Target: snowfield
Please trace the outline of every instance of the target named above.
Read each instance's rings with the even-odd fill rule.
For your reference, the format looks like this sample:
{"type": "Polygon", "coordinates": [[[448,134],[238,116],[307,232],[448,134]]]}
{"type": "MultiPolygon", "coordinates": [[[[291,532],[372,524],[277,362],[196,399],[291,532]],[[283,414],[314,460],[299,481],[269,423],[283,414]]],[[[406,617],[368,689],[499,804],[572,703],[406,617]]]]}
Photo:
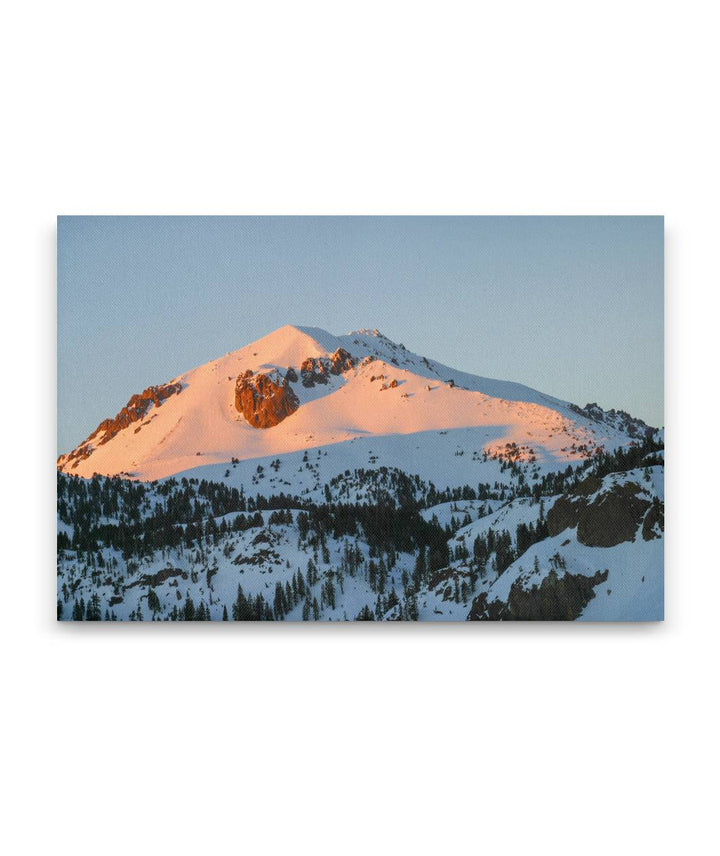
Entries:
{"type": "MultiPolygon", "coordinates": [[[[508,444],[515,444],[523,461],[535,458],[540,469],[547,470],[581,459],[600,446],[610,450],[629,441],[626,433],[576,413],[565,403],[519,384],[482,378],[460,372],[409,352],[379,334],[362,331],[337,338],[319,329],[286,326],[254,343],[170,380],[182,390],[149,410],[139,424],[133,423],[102,444],[103,434],[93,439],[90,455],[79,461],[59,460],[60,470],[82,476],[122,474],[149,481],[208,465],[228,463],[233,459],[254,460],[357,440],[425,434],[425,441],[414,446],[411,440],[385,448],[387,465],[397,465],[397,452],[418,461],[430,454],[439,456],[437,472],[444,472],[455,455],[507,454],[508,444]],[[291,385],[301,404],[298,410],[271,430],[256,430],[235,408],[235,382],[244,371],[286,373],[289,367],[299,374],[302,363],[309,358],[328,357],[340,347],[348,351],[358,362],[350,372],[330,376],[327,384],[308,388],[298,381],[291,385]],[[448,432],[448,438],[442,443],[440,432],[448,432]]],[[[453,469],[460,469],[467,461],[459,461],[453,469]]],[[[373,451],[373,443],[363,445],[373,451]]]]}

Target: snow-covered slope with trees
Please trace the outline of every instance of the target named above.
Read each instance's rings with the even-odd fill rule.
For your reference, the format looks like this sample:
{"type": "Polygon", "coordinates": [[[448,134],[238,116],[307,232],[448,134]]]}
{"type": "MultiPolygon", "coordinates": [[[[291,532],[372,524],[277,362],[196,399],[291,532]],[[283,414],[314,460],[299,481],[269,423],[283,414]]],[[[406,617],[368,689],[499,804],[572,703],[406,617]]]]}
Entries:
{"type": "Polygon", "coordinates": [[[467,375],[413,354],[372,330],[336,337],[320,330],[287,326],[242,349],[138,395],[58,463],[58,616],[68,620],[175,620],[654,620],[663,615],[663,435],[625,413],[566,403],[520,385],[467,375]]]}

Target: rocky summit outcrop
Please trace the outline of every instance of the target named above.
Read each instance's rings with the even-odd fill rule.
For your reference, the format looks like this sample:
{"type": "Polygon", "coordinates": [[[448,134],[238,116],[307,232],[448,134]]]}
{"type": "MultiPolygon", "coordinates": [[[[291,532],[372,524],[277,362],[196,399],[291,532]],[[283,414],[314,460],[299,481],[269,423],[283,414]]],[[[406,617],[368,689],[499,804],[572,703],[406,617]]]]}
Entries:
{"type": "Polygon", "coordinates": [[[569,404],[569,409],[578,414],[594,422],[610,426],[622,431],[634,438],[652,437],[658,430],[647,425],[643,420],[633,417],[625,411],[612,409],[605,412],[597,403],[588,403],[582,408],[573,404],[569,404]]]}
{"type": "Polygon", "coordinates": [[[337,375],[341,374],[351,369],[356,365],[357,361],[349,352],[342,348],[339,348],[330,356],[331,366],[330,370],[332,374],[337,375]]]}
{"type": "Polygon", "coordinates": [[[577,538],[580,543],[592,547],[610,547],[634,539],[638,529],[652,503],[640,495],[642,491],[639,485],[633,482],[626,482],[593,494],[600,486],[599,481],[591,477],[576,487],[575,493],[558,499],[547,514],[549,535],[554,536],[566,529],[577,527],[577,538]]]}
{"type": "Polygon", "coordinates": [[[301,380],[304,387],[310,388],[318,384],[327,384],[329,379],[330,375],[339,375],[351,369],[357,364],[357,360],[347,351],[339,347],[330,357],[312,357],[305,359],[301,365],[301,380]]]}
{"type": "MultiPolygon", "coordinates": [[[[158,407],[169,397],[181,392],[182,385],[177,382],[147,387],[142,393],[133,395],[126,405],[115,417],[105,419],[86,440],[70,453],[59,458],[57,464],[60,469],[76,468],[80,461],[90,456],[94,449],[108,442],[126,427],[142,420],[153,406],[158,407]]],[[[137,434],[142,426],[138,426],[135,430],[137,434]]]]}
{"type": "Polygon", "coordinates": [[[291,386],[287,375],[283,378],[279,372],[263,373],[255,375],[251,370],[247,370],[237,378],[235,390],[235,407],[253,428],[267,429],[277,425],[299,408],[299,401],[291,386]]]}

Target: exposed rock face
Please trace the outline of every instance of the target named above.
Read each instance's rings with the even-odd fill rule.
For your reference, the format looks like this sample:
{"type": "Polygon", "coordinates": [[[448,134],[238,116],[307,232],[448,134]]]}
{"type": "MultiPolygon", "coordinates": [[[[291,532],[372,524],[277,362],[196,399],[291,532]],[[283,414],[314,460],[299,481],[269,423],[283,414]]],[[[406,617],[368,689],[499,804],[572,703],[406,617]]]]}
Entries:
{"type": "Polygon", "coordinates": [[[235,407],[253,428],[264,429],[274,427],[297,410],[299,406],[299,400],[290,385],[287,375],[283,379],[278,372],[254,375],[252,370],[248,370],[237,378],[235,390],[235,407]]]}
{"type": "Polygon", "coordinates": [[[657,497],[653,502],[651,509],[647,513],[643,522],[642,533],[643,539],[647,541],[661,538],[664,531],[664,505],[657,497]]]}
{"type": "MultiPolygon", "coordinates": [[[[150,408],[154,406],[158,407],[169,397],[180,392],[182,388],[180,382],[149,387],[139,394],[133,395],[124,408],[113,418],[105,419],[86,440],[72,452],[59,458],[57,463],[59,468],[66,468],[70,463],[72,468],[76,468],[80,461],[88,457],[97,446],[104,445],[122,430],[130,425],[143,419],[150,408]]],[[[138,426],[135,430],[136,434],[142,426],[138,426]]]]}
{"type": "Polygon", "coordinates": [[[303,386],[307,388],[313,387],[317,384],[327,384],[329,372],[329,360],[322,358],[307,358],[301,365],[301,377],[303,386]]]}
{"type": "Polygon", "coordinates": [[[550,536],[557,535],[565,529],[577,527],[577,540],[586,546],[609,547],[634,539],[639,526],[652,503],[638,495],[641,491],[640,486],[632,482],[614,486],[600,493],[591,501],[587,498],[598,486],[594,482],[586,486],[584,482],[579,485],[575,495],[560,497],[546,515],[550,536]]]}
{"type": "Polygon", "coordinates": [[[488,602],[488,593],[484,592],[475,598],[468,616],[468,620],[574,620],[579,617],[591,599],[595,597],[594,588],[608,579],[608,571],[598,571],[592,576],[566,573],[560,577],[553,569],[541,582],[526,590],[518,579],[512,584],[507,603],[498,599],[488,602]]]}
{"type": "Polygon", "coordinates": [[[351,356],[349,352],[342,348],[338,348],[332,355],[330,359],[331,363],[330,370],[332,374],[337,375],[341,374],[351,369],[355,366],[357,361],[351,356]]]}
{"type": "Polygon", "coordinates": [[[597,403],[588,403],[582,408],[570,403],[569,408],[574,412],[595,422],[612,426],[619,430],[626,432],[629,436],[637,438],[651,437],[655,434],[657,429],[647,425],[643,420],[633,417],[625,411],[612,409],[605,412],[597,403]]]}
{"type": "Polygon", "coordinates": [[[339,375],[351,369],[357,364],[357,360],[351,356],[344,348],[339,348],[329,357],[315,357],[307,358],[301,365],[301,378],[303,386],[310,388],[318,384],[327,384],[330,375],[339,375]]]}
{"type": "Polygon", "coordinates": [[[138,395],[132,396],[128,403],[114,419],[107,419],[101,423],[96,432],[105,431],[103,438],[99,441],[99,445],[106,443],[118,432],[134,422],[143,418],[151,406],[160,406],[164,400],[181,391],[181,383],[175,383],[149,387],[138,395]]]}
{"type": "Polygon", "coordinates": [[[124,588],[126,590],[135,586],[147,586],[154,587],[160,585],[167,580],[178,576],[184,580],[188,580],[188,573],[181,569],[171,567],[167,567],[154,574],[144,574],[136,580],[125,585],[124,588]]]}

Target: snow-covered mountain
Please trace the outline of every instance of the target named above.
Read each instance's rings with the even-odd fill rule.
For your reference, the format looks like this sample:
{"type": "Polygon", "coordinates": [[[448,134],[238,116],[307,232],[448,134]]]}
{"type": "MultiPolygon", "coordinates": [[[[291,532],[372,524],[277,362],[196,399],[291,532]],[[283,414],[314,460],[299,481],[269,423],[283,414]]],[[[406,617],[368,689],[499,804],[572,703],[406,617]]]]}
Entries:
{"type": "Polygon", "coordinates": [[[640,421],[611,419],[595,405],[582,409],[524,386],[466,374],[410,352],[375,331],[361,331],[337,337],[317,328],[285,326],[257,341],[133,397],[114,418],[105,420],[87,440],[57,461],[60,471],[88,477],[95,473],[153,480],[210,465],[274,457],[315,447],[335,447],[333,458],[342,473],[348,463],[367,464],[370,457],[379,465],[397,466],[449,485],[458,475],[467,482],[469,460],[456,461],[459,449],[477,461],[478,456],[536,463],[542,472],[579,461],[601,449],[611,450],[628,442],[647,428],[640,421]]]}
{"type": "Polygon", "coordinates": [[[58,617],[77,620],[355,620],[657,620],[663,615],[663,434],[620,411],[605,411],[593,404],[581,408],[518,384],[468,375],[412,353],[373,330],[336,337],[318,329],[286,326],[250,345],[139,394],[58,463],[58,617]]]}

